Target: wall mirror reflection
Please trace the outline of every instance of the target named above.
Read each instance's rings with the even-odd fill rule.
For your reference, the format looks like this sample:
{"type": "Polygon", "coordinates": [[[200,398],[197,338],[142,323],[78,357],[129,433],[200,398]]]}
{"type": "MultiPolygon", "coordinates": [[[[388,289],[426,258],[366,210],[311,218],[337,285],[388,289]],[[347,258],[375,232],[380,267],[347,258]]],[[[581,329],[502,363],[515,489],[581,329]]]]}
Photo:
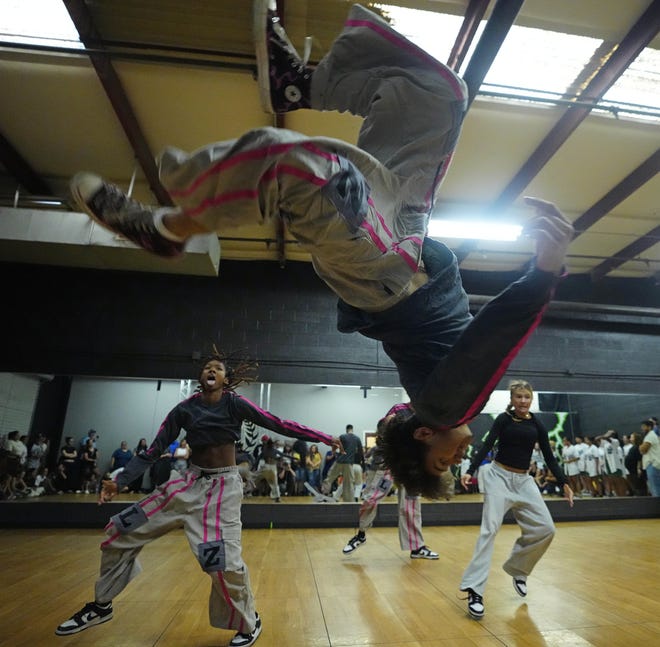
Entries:
{"type": "MultiPolygon", "coordinates": [[[[130,457],[140,444],[150,444],[165,416],[176,403],[192,395],[197,385],[196,380],[127,379],[0,373],[0,432],[6,447],[8,437],[18,435],[29,450],[22,466],[29,471],[45,466],[53,483],[63,445],[68,437],[80,461],[81,444],[93,431],[96,460],[94,474],[83,480],[87,470],[79,464],[70,480],[55,485],[55,492],[68,490],[82,502],[94,496],[98,478],[121,466],[125,457],[130,457]],[[42,455],[39,461],[32,454],[42,455]]],[[[357,385],[255,383],[238,388],[239,393],[260,407],[284,419],[294,420],[338,437],[350,423],[366,450],[375,444],[376,423],[392,406],[407,399],[403,389],[357,385]]],[[[623,447],[625,437],[640,431],[641,421],[660,413],[660,396],[645,394],[589,393],[561,393],[540,391],[536,393],[532,409],[548,429],[550,437],[560,446],[562,437],[597,437],[614,429],[623,447]]],[[[241,444],[242,458],[254,476],[259,470],[260,451],[267,435],[273,440],[278,451],[279,466],[289,474],[279,483],[283,501],[311,494],[304,484],[307,480],[316,490],[332,456],[329,446],[318,444],[315,449],[321,456],[318,474],[309,475],[297,447],[294,452],[294,440],[249,424],[243,424],[241,444]]],[[[174,468],[183,469],[191,457],[183,442],[183,432],[177,443],[140,481],[130,487],[137,493],[148,492],[174,468]]],[[[508,390],[495,390],[484,410],[470,425],[474,436],[473,447],[478,447],[495,417],[504,410],[508,402],[508,390]]],[[[272,493],[261,478],[246,489],[247,499],[268,501],[272,493]]],[[[29,488],[43,487],[46,483],[34,484],[32,473],[29,488]]],[[[3,499],[17,500],[5,492],[3,499]]],[[[8,469],[3,459],[4,473],[8,469]]]]}

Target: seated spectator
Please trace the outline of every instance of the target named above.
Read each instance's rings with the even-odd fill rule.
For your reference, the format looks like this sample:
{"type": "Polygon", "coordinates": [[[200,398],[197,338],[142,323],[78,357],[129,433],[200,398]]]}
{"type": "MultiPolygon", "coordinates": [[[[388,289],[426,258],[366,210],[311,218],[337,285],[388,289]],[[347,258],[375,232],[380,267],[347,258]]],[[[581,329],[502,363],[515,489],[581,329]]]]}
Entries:
{"type": "Polygon", "coordinates": [[[115,450],[111,456],[110,463],[110,471],[113,471],[117,469],[124,468],[133,457],[133,452],[129,450],[127,441],[121,441],[119,448],[115,450]]]}
{"type": "Polygon", "coordinates": [[[173,468],[181,474],[183,475],[187,471],[191,454],[190,448],[186,439],[185,438],[180,441],[179,446],[173,451],[173,468]]]}
{"type": "Polygon", "coordinates": [[[49,476],[49,471],[47,467],[41,467],[36,470],[33,481],[27,484],[35,488],[41,488],[43,494],[56,494],[57,490],[53,487],[52,480],[49,476]]]}
{"type": "Polygon", "coordinates": [[[291,459],[285,455],[278,461],[278,469],[277,474],[279,491],[281,496],[295,496],[296,480],[296,475],[291,465],[291,459]]]}

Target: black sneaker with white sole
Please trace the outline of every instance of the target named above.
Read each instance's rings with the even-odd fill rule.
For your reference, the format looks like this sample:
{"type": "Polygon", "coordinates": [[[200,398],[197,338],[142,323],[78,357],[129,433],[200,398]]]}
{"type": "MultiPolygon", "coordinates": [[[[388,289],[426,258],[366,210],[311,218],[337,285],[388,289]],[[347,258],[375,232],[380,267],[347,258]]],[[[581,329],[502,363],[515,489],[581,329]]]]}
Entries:
{"type": "Polygon", "coordinates": [[[310,107],[311,78],[313,71],[307,64],[311,47],[311,40],[306,38],[304,55],[301,57],[289,39],[276,12],[276,0],[253,0],[254,35],[257,64],[257,78],[262,106],[265,112],[277,114],[310,107]]]}
{"type": "Polygon", "coordinates": [[[173,258],[183,255],[184,243],[171,240],[163,236],[156,227],[155,218],[161,218],[164,212],[174,212],[175,208],[147,206],[129,197],[118,187],[91,173],[82,172],[75,175],[70,182],[70,191],[77,205],[96,222],[103,227],[129,240],[145,250],[162,257],[173,258]]]}
{"type": "Polygon", "coordinates": [[[467,606],[469,615],[475,619],[480,619],[484,616],[485,610],[483,602],[483,597],[471,589],[467,589],[467,598],[468,602],[467,606]]]}
{"type": "Polygon", "coordinates": [[[91,627],[111,620],[113,616],[112,602],[105,605],[100,605],[95,602],[88,603],[79,611],[70,618],[58,626],[55,632],[56,635],[68,635],[77,633],[91,627]]]}
{"type": "Polygon", "coordinates": [[[229,647],[248,647],[254,644],[262,631],[262,626],[261,619],[257,613],[256,616],[256,622],[255,627],[251,633],[237,633],[229,643],[229,647]]]}
{"type": "Polygon", "coordinates": [[[351,553],[355,550],[360,546],[365,543],[367,539],[365,533],[360,533],[360,532],[350,539],[345,547],[344,547],[342,552],[345,554],[351,553]]]}
{"type": "Polygon", "coordinates": [[[422,559],[435,560],[439,559],[439,554],[429,549],[428,547],[424,545],[418,549],[410,552],[410,559],[422,559]]]}
{"type": "Polygon", "coordinates": [[[526,597],[527,593],[527,589],[526,578],[521,576],[514,576],[512,579],[513,586],[518,595],[522,597],[526,597]]]}

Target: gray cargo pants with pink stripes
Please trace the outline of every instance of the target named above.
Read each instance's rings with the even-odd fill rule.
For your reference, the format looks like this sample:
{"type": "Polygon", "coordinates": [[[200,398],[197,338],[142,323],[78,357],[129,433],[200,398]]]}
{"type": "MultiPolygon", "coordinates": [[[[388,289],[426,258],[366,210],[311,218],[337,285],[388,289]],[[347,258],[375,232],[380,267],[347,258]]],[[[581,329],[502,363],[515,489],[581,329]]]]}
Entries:
{"type": "Polygon", "coordinates": [[[212,626],[247,633],[253,630],[256,621],[254,601],[250,585],[248,570],[241,556],[241,504],[243,493],[243,483],[236,466],[206,470],[192,464],[184,476],[172,471],[170,479],[147,497],[123,510],[112,518],[106,528],[106,538],[101,545],[102,554],[100,576],[95,585],[95,600],[101,603],[112,601],[142,569],[137,558],[143,546],[173,530],[183,527],[190,546],[202,569],[210,576],[212,583],[209,605],[209,619],[212,626]]]}
{"type": "Polygon", "coordinates": [[[286,129],[256,128],[236,140],[214,143],[191,153],[172,148],[165,149],[159,160],[160,177],[175,203],[190,217],[210,232],[231,235],[232,226],[258,224],[281,217],[301,248],[310,253],[316,272],[342,300],[364,311],[383,311],[409,295],[415,288],[413,277],[420,267],[421,249],[433,200],[450,161],[459,134],[466,107],[467,90],[463,81],[450,70],[392,29],[381,18],[356,4],[351,10],[342,32],[314,71],[311,84],[311,104],[314,109],[347,112],[364,118],[356,146],[336,139],[306,136],[286,129]]]}

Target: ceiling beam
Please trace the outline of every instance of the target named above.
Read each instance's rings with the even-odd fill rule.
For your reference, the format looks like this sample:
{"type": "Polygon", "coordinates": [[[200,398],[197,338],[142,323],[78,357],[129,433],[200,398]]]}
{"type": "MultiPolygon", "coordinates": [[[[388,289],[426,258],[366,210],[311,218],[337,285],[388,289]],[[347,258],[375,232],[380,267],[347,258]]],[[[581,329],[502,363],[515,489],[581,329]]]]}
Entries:
{"type": "Polygon", "coordinates": [[[17,183],[33,195],[46,196],[54,195],[50,187],[13,146],[10,141],[6,139],[2,133],[0,133],[0,161],[10,173],[17,183]]]}
{"type": "Polygon", "coordinates": [[[65,5],[85,47],[94,50],[89,53],[89,58],[123,128],[153,194],[160,204],[167,205],[173,204],[169,195],[160,182],[157,167],[152,153],[123,86],[114,67],[109,53],[105,52],[102,39],[94,24],[93,18],[84,0],[64,0],[65,5]]]}
{"type": "Polygon", "coordinates": [[[641,253],[660,242],[660,227],[659,225],[645,235],[639,238],[591,270],[590,274],[592,281],[596,282],[602,279],[611,271],[619,267],[625,263],[638,257],[641,253]]]}
{"type": "Polygon", "coordinates": [[[484,16],[490,0],[470,0],[464,16],[464,19],[446,65],[455,71],[459,70],[471,45],[483,17],[484,16]]]}
{"type": "MultiPolygon", "coordinates": [[[[472,103],[519,12],[524,0],[498,0],[490,16],[483,33],[467,66],[463,78],[468,88],[468,107],[472,103]]],[[[477,248],[476,241],[466,240],[455,252],[459,264],[477,248]]],[[[470,2],[461,31],[467,22],[477,21],[478,12],[487,8],[482,3],[470,2]],[[470,11],[475,15],[469,15],[470,11]]],[[[454,55],[454,50],[458,51],[458,44],[462,34],[460,34],[450,56],[450,61],[454,55]]]]}
{"type": "Polygon", "coordinates": [[[468,106],[472,103],[504,41],[523,3],[523,0],[498,0],[492,12],[479,41],[463,75],[463,79],[468,87],[468,106]]]}
{"type": "Polygon", "coordinates": [[[644,13],[612,52],[609,58],[577,97],[580,106],[569,107],[492,205],[495,211],[507,206],[516,199],[593,109],[593,106],[584,106],[583,102],[591,102],[595,104],[626,70],[639,54],[657,35],[660,28],[660,0],[654,0],[644,13]]]}
{"type": "Polygon", "coordinates": [[[573,222],[575,232],[574,239],[583,233],[589,228],[656,175],[660,170],[660,148],[655,152],[592,206],[573,222]]]}

